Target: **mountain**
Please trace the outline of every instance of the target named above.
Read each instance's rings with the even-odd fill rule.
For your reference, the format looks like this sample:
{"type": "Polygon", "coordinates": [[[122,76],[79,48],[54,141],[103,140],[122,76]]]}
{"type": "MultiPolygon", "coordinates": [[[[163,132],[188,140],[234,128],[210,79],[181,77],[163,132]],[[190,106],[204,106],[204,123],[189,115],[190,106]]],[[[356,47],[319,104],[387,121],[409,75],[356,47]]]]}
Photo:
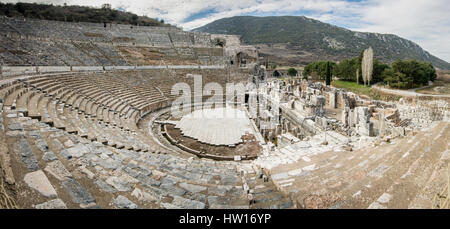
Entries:
{"type": "Polygon", "coordinates": [[[450,64],[432,55],[413,42],[392,34],[382,34],[376,33],[358,32],[335,26],[302,16],[275,16],[265,17],[243,16],[238,16],[234,17],[220,19],[206,25],[193,30],[197,32],[205,32],[215,34],[231,34],[240,35],[244,43],[257,46],[262,56],[266,57],[271,62],[286,65],[292,65],[297,64],[304,65],[310,62],[320,60],[331,60],[338,61],[347,58],[351,58],[359,55],[361,51],[370,46],[374,49],[374,54],[376,58],[388,63],[390,63],[398,59],[413,59],[432,62],[434,66],[443,69],[450,69],[450,64]]]}

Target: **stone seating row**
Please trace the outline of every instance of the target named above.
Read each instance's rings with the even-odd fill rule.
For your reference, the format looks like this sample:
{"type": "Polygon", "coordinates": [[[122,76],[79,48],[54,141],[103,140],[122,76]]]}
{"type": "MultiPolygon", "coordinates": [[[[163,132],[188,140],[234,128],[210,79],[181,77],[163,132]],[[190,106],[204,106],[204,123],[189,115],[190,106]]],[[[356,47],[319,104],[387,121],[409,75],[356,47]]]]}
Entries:
{"type": "Polygon", "coordinates": [[[142,208],[249,208],[248,203],[243,193],[236,167],[230,163],[223,164],[210,161],[192,161],[183,159],[173,155],[146,152],[123,148],[120,149],[104,145],[97,141],[92,142],[70,134],[66,131],[48,125],[34,119],[14,117],[10,114],[17,114],[17,110],[5,105],[2,111],[9,116],[5,118],[4,124],[8,127],[6,132],[11,144],[16,145],[19,150],[23,165],[22,172],[14,171],[21,175],[15,178],[26,181],[18,184],[31,187],[43,196],[30,200],[30,207],[41,208],[142,208]],[[42,180],[46,187],[33,185],[30,181],[31,178],[42,180]],[[20,130],[12,134],[12,130],[20,130]]]}
{"type": "MultiPolygon", "coordinates": [[[[374,148],[374,143],[353,143],[356,145],[367,146],[348,151],[339,148],[331,147],[324,151],[320,149],[320,144],[291,147],[287,150],[298,152],[291,155],[300,156],[300,160],[285,161],[282,165],[271,169],[271,177],[280,189],[286,193],[292,193],[303,208],[404,208],[431,208],[432,193],[426,190],[428,186],[438,185],[437,180],[442,179],[442,175],[438,175],[438,171],[442,170],[442,165],[445,164],[444,155],[448,146],[441,144],[449,135],[448,122],[433,125],[419,133],[402,138],[386,144],[381,144],[374,148]],[[326,202],[317,202],[311,195],[326,199],[326,202]]],[[[276,157],[286,157],[289,152],[273,152],[266,156],[259,158],[258,161],[274,162],[276,157]]]]}
{"type": "Polygon", "coordinates": [[[176,28],[158,27],[144,27],[133,29],[114,24],[114,28],[103,28],[103,24],[85,23],[70,23],[30,19],[22,19],[1,17],[0,22],[1,31],[5,36],[0,37],[0,50],[1,64],[13,66],[28,66],[32,65],[41,66],[121,66],[128,65],[127,61],[122,57],[116,49],[116,45],[137,46],[148,46],[170,48],[160,50],[172,51],[172,56],[183,58],[201,58],[196,56],[193,47],[204,48],[215,48],[209,34],[185,32],[176,28]]]}
{"type": "MultiPolygon", "coordinates": [[[[65,112],[66,105],[72,106],[71,110],[77,110],[77,112],[85,115],[85,110],[80,110],[80,103],[87,100],[82,97],[78,97],[78,100],[72,100],[71,97],[66,101],[73,104],[61,103],[53,97],[48,96],[46,89],[43,87],[38,89],[31,87],[24,87],[24,82],[18,82],[9,87],[2,89],[2,94],[6,97],[4,101],[6,106],[16,109],[16,101],[17,103],[17,109],[27,115],[41,120],[42,122],[50,124],[58,128],[66,130],[70,133],[91,133],[91,139],[101,138],[102,139],[108,139],[105,137],[98,137],[98,133],[102,133],[102,130],[83,130],[79,127],[75,128],[75,125],[72,123],[73,119],[69,116],[74,113],[70,111],[65,112]]],[[[115,114],[109,109],[98,109],[98,114],[101,118],[95,120],[105,123],[106,127],[103,128],[108,128],[109,124],[120,129],[119,133],[122,133],[123,139],[133,138],[133,134],[136,130],[136,128],[132,128],[135,122],[122,119],[116,114],[115,114]]],[[[142,140],[136,140],[135,149],[144,150],[148,150],[146,145],[142,143],[142,140]]],[[[119,139],[116,137],[111,137],[108,142],[111,144],[115,144],[114,139],[119,139]]],[[[134,117],[135,119],[138,112],[128,113],[130,118],[134,117]]],[[[113,136],[118,134],[108,129],[113,136]]],[[[119,141],[119,146],[123,146],[119,141]]],[[[93,127],[95,127],[96,122],[95,121],[93,127]]],[[[53,94],[54,96],[58,94],[53,94]]]]}

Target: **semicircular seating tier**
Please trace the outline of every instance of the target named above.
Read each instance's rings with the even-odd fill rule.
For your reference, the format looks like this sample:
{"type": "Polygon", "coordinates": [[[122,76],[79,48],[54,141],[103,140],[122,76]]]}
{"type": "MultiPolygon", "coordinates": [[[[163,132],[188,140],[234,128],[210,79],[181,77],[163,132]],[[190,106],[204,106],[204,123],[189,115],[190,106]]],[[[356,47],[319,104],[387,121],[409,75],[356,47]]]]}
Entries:
{"type": "MultiPolygon", "coordinates": [[[[12,172],[16,181],[17,190],[27,190],[36,197],[28,200],[22,207],[26,208],[55,206],[73,208],[245,208],[291,207],[292,203],[285,195],[277,191],[274,185],[256,178],[258,170],[250,166],[243,174],[241,164],[233,162],[221,162],[208,159],[196,159],[191,156],[170,151],[158,143],[148,132],[148,123],[143,121],[148,113],[168,105],[177,95],[171,95],[171,86],[176,82],[185,82],[189,85],[193,85],[192,78],[186,78],[183,70],[175,70],[168,77],[167,72],[158,70],[146,71],[122,71],[89,73],[41,75],[20,78],[3,81],[0,87],[1,117],[1,151],[11,154],[12,172]],[[271,190],[271,195],[257,195],[257,204],[250,206],[244,186],[243,180],[255,181],[248,186],[271,190]],[[39,186],[35,186],[34,180],[42,181],[39,186]]],[[[211,70],[202,73],[206,76],[203,83],[214,82],[224,83],[221,70],[211,70]]]]}

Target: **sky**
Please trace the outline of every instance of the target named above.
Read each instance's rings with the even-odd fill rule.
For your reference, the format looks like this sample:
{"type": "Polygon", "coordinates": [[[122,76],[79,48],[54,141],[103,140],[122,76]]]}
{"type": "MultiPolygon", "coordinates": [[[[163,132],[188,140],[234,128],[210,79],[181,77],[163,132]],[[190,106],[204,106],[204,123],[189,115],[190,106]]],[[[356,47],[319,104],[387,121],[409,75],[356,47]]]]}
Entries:
{"type": "MultiPolygon", "coordinates": [[[[450,0],[19,0],[23,2],[49,3],[59,5],[66,3],[70,5],[81,5],[99,7],[105,3],[111,4],[113,8],[125,10],[139,15],[143,15],[164,20],[185,30],[190,30],[204,25],[218,19],[223,18],[242,15],[263,16],[282,16],[286,15],[299,16],[305,16],[338,26],[357,31],[395,34],[406,39],[413,41],[432,54],[450,63],[450,0]]],[[[0,0],[2,2],[19,2],[15,0],[0,0]]]]}

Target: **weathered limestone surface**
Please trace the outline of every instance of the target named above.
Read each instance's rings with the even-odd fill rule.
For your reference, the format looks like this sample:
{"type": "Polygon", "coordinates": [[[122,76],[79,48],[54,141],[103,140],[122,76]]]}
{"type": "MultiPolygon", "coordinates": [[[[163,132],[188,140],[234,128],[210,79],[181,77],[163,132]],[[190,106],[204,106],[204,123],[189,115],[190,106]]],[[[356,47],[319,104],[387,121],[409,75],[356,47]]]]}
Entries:
{"type": "Polygon", "coordinates": [[[114,200],[114,205],[115,203],[117,207],[123,209],[136,209],[139,207],[134,203],[130,201],[130,200],[125,197],[121,195],[120,195],[115,199],[114,200]]]}
{"type": "Polygon", "coordinates": [[[65,181],[71,178],[72,176],[72,175],[59,160],[57,160],[47,164],[46,168],[44,170],[48,173],[52,175],[56,178],[61,181],[65,181]]]}
{"type": "Polygon", "coordinates": [[[67,180],[62,182],[63,187],[64,187],[71,197],[73,202],[81,204],[87,204],[95,202],[95,200],[89,192],[75,180],[73,179],[69,179],[67,180]]]}
{"type": "Polygon", "coordinates": [[[39,170],[38,163],[38,162],[32,150],[30,145],[26,139],[25,138],[21,138],[18,145],[20,151],[21,157],[22,155],[22,160],[25,165],[30,171],[34,171],[39,170]]]}
{"type": "Polygon", "coordinates": [[[60,199],[54,199],[35,206],[36,209],[67,209],[67,207],[64,202],[60,199]]]}
{"type": "Polygon", "coordinates": [[[25,183],[30,187],[34,189],[44,196],[51,198],[56,198],[57,194],[55,190],[45,174],[40,170],[37,170],[37,171],[26,174],[24,178],[25,183]]]}

